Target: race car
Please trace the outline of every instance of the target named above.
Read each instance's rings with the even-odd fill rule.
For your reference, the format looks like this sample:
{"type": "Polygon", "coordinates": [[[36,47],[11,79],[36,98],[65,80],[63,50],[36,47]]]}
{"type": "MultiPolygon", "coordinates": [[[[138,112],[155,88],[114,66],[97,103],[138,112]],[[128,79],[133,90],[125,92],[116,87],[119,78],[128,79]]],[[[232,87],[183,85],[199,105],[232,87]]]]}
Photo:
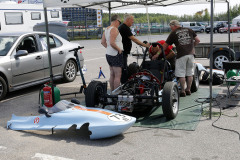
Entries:
{"type": "MultiPolygon", "coordinates": [[[[109,105],[114,105],[116,111],[123,113],[143,112],[150,111],[155,107],[162,106],[164,116],[168,119],[173,119],[177,116],[179,108],[179,87],[176,79],[169,63],[166,59],[162,46],[159,44],[163,52],[164,57],[160,60],[150,61],[146,60],[146,57],[148,49],[144,51],[143,61],[139,69],[136,73],[132,73],[127,82],[119,87],[113,91],[111,95],[107,94],[107,82],[94,81],[90,82],[88,86],[86,91],[85,98],[86,106],[92,106],[104,108],[109,105]]],[[[195,70],[196,76],[194,76],[194,81],[192,87],[192,93],[198,89],[198,72],[196,68],[195,70]]]]}
{"type": "Polygon", "coordinates": [[[72,130],[79,131],[83,128],[87,128],[88,135],[90,136],[90,139],[96,139],[112,137],[118,135],[122,133],[131,127],[135,122],[137,118],[104,109],[86,107],[81,105],[64,100],[61,100],[52,107],[50,108],[41,107],[39,110],[40,115],[36,116],[29,116],[25,117],[15,116],[13,113],[11,120],[7,122],[7,128],[14,130],[48,130],[53,132],[56,130],[72,130]]]}

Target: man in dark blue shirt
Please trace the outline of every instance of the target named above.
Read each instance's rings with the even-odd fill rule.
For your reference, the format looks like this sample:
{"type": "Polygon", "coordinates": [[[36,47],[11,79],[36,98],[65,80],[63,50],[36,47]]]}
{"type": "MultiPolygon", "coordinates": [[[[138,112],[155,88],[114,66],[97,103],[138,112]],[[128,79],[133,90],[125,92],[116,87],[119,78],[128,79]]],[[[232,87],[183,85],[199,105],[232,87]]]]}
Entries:
{"type": "Polygon", "coordinates": [[[124,22],[119,27],[119,31],[122,37],[123,49],[123,65],[122,72],[121,83],[123,84],[127,81],[128,77],[127,70],[127,63],[128,53],[129,55],[132,47],[132,41],[139,45],[146,47],[150,47],[150,44],[148,43],[146,44],[138,40],[132,33],[130,29],[134,21],[134,17],[131,15],[128,14],[124,16],[124,22]]]}

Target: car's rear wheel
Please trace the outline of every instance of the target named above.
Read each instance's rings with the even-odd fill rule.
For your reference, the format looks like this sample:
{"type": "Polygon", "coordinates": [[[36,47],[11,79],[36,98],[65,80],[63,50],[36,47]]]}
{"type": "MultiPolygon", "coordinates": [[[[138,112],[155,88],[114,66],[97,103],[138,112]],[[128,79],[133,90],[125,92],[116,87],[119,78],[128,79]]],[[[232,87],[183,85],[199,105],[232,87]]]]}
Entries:
{"type": "Polygon", "coordinates": [[[179,108],[179,93],[178,88],[176,83],[172,82],[168,82],[166,83],[165,83],[162,94],[162,108],[164,116],[168,119],[173,119],[177,116],[179,108]]]}
{"type": "Polygon", "coordinates": [[[93,81],[91,82],[90,82],[87,88],[85,95],[85,102],[87,107],[97,107],[101,105],[101,99],[104,94],[103,91],[104,93],[104,87],[102,82],[98,81],[93,81]]]}
{"type": "Polygon", "coordinates": [[[194,73],[193,78],[192,84],[191,87],[191,92],[196,92],[198,90],[199,86],[199,74],[197,66],[195,65],[194,73]]]}
{"type": "Polygon", "coordinates": [[[63,76],[63,80],[66,82],[71,82],[75,80],[77,72],[77,66],[75,62],[76,61],[70,60],[68,60],[64,68],[63,76]]]}
{"type": "Polygon", "coordinates": [[[5,81],[1,76],[0,78],[0,100],[1,100],[6,96],[7,90],[7,86],[5,81]]]}

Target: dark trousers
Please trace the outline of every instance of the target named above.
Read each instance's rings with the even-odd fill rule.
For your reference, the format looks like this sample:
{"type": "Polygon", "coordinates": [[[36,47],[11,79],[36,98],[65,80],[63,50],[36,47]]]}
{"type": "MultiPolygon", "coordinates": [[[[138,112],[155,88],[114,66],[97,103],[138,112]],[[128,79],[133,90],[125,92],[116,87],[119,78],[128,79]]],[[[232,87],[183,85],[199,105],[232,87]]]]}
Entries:
{"type": "Polygon", "coordinates": [[[127,63],[128,54],[125,54],[123,51],[123,65],[122,69],[121,84],[122,84],[126,83],[128,79],[128,76],[127,63]]]}

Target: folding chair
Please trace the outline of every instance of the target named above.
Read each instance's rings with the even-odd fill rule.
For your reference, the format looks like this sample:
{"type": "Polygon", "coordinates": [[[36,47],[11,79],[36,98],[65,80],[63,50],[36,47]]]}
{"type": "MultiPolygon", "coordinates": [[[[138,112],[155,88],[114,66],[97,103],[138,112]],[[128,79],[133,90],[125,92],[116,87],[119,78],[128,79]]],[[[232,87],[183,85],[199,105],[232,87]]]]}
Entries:
{"type": "Polygon", "coordinates": [[[240,61],[233,61],[231,62],[223,62],[223,67],[225,76],[225,80],[227,87],[228,91],[227,92],[227,97],[230,98],[237,90],[240,84],[240,76],[237,76],[238,74],[235,76],[227,78],[227,73],[229,70],[233,70],[234,69],[238,71],[235,73],[239,73],[240,69],[240,61]],[[235,83],[233,84],[235,84],[233,88],[231,90],[231,84],[235,83]]]}

